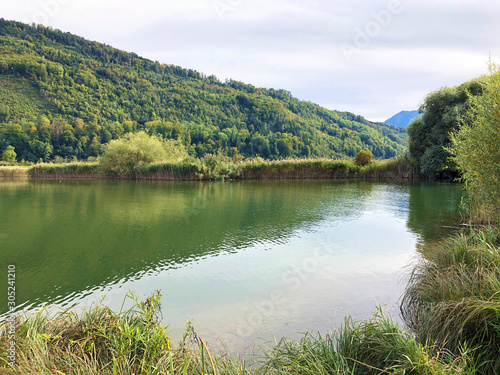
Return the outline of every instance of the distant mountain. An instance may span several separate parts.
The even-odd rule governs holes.
[[[406,128],[413,120],[419,116],[419,114],[417,110],[413,110],[415,111],[402,111],[383,122],[386,124],[391,125],[393,125],[399,127],[404,127]]]
[[[407,148],[407,135],[405,129],[380,123],[371,122],[353,113],[328,110],[310,102],[300,101],[287,91],[263,88],[232,80],[221,81],[215,76],[160,63],[64,32],[39,25],[35,26],[0,19],[0,156],[9,144],[14,147],[18,160],[49,161],[57,157],[68,160],[95,157],[102,153],[104,145],[128,132],[143,131],[168,139],[176,139],[182,142],[190,154],[197,157],[222,151],[231,156],[260,157],[271,159],[294,157],[351,157],[361,150],[370,150],[378,158],[388,158],[404,153]]]

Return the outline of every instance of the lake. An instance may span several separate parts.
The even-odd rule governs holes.
[[[280,181],[182,182],[62,181],[0,180],[0,244],[2,264],[1,278],[7,280],[7,265],[16,266],[16,302],[20,309],[35,308],[46,304],[67,307],[73,304],[87,308],[100,301],[118,311],[129,291],[133,291],[142,299],[160,289],[162,294],[162,318],[175,342],[180,338],[189,318],[198,335],[216,347],[219,338],[230,351],[248,351],[250,344],[284,336],[299,338],[302,331],[325,332],[343,323],[346,316],[362,319],[369,318],[378,304],[398,319],[398,301],[404,288],[409,264],[417,259],[417,247],[429,241],[435,241],[449,234],[460,220],[459,206],[462,186],[457,184],[367,182],[363,181]],[[0,312],[5,318],[8,307],[6,293],[0,294]]]

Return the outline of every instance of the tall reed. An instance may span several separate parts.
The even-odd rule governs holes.
[[[381,161],[374,161],[365,166],[359,166],[352,160],[313,159],[291,159],[270,161],[259,158],[242,162],[232,160],[226,156],[219,154],[207,155],[199,159],[189,158],[178,161],[165,161],[137,167],[121,178],[125,179],[146,180],[206,180],[229,179],[343,179],[348,178],[371,179],[412,179],[418,177],[415,171],[407,159],[403,157]],[[112,176],[99,176],[97,163],[70,163],[68,164],[38,164],[29,169],[29,176],[36,178],[108,178]]]
[[[36,164],[28,170],[29,176],[34,178],[49,179],[87,178],[94,179],[99,177],[98,172],[98,162],[74,162],[72,163],[53,164],[47,163]]]

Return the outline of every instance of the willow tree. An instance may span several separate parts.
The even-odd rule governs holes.
[[[101,173],[112,177],[129,177],[139,168],[154,162],[160,161],[167,158],[167,154],[164,141],[154,136],[150,136],[144,132],[128,133],[123,137],[117,140],[113,140],[106,146],[104,154],[100,157],[99,166]]]

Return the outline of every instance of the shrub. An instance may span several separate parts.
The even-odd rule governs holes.
[[[2,156],[2,161],[6,162],[7,163],[15,163],[17,155],[15,152],[15,151],[14,147],[9,145],[3,153]]]
[[[154,136],[150,136],[143,132],[136,133],[127,133],[124,137],[117,140],[112,140],[107,146],[104,153],[99,161],[99,168],[101,173],[113,177],[130,177],[135,170],[140,167],[145,166],[151,163],[166,159],[167,155],[163,141]]]
[[[479,96],[470,96],[469,100],[470,106],[466,119],[462,119],[462,123],[459,128],[451,137],[452,145],[449,150],[462,173],[473,201],[479,202],[485,216],[495,220],[500,213],[500,168],[498,163],[500,159],[500,66],[490,63],[490,75],[483,84],[483,94]]]
[[[363,150],[359,152],[358,153],[355,158],[355,163],[360,166],[364,166],[368,164],[372,161],[373,157],[373,156],[372,152]]]

